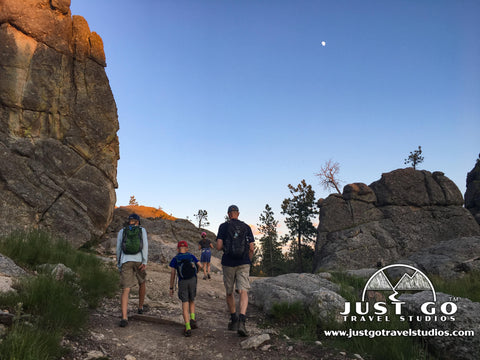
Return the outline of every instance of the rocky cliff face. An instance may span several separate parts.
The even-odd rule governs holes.
[[[4,233],[17,229],[36,227],[43,228],[62,236],[77,246],[103,234],[112,218],[115,201],[116,172],[119,153],[117,133],[118,123],[116,106],[105,71],[105,57],[101,37],[90,30],[86,21],[80,16],[70,16],[70,0],[0,0],[0,231]]]
[[[480,235],[480,228],[468,210],[463,207],[463,198],[457,186],[441,172],[418,171],[409,168],[396,170],[382,175],[381,179],[368,186],[361,183],[350,184],[345,187],[342,195],[333,194],[323,201],[321,205],[315,256],[315,270],[324,269],[356,269],[372,267],[391,263],[439,242],[466,236]]]
[[[476,164],[472,170],[467,174],[465,198],[465,206],[472,214],[480,225],[480,154]]]

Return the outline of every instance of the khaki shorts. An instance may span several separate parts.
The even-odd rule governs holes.
[[[234,286],[238,290],[249,290],[250,288],[249,274],[250,270],[250,264],[247,264],[238,266],[235,267],[223,266],[223,277],[225,289],[227,294],[232,294],[234,290]]]
[[[120,283],[122,289],[134,287],[138,283],[139,285],[145,282],[146,278],[146,270],[141,271],[137,268],[143,263],[139,262],[134,262],[130,261],[122,264],[121,270]]]

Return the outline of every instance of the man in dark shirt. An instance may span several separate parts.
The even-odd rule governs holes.
[[[226,301],[231,317],[228,326],[229,330],[237,331],[240,336],[248,336],[245,326],[246,314],[248,303],[248,291],[250,288],[249,274],[251,261],[254,251],[254,238],[250,227],[242,221],[238,220],[239,214],[239,208],[235,205],[231,205],[227,211],[229,219],[228,221],[220,225],[217,236],[217,250],[224,250],[222,258],[223,276],[226,293]],[[230,251],[232,242],[237,240],[237,244],[245,243],[245,251],[239,256]],[[234,287],[240,296],[239,305],[239,315],[237,317],[234,293]],[[234,230],[242,235],[237,238],[231,235],[233,227],[238,230]]]

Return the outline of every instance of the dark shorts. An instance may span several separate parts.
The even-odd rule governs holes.
[[[178,296],[181,301],[184,302],[194,301],[194,300],[196,296],[197,280],[197,276],[193,277],[193,278],[185,280],[179,280],[178,285]]]
[[[202,250],[201,255],[200,262],[205,263],[210,263],[211,259],[211,253],[210,249],[205,249],[207,250]]]

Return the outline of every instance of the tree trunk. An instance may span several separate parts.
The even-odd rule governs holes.
[[[299,267],[298,269],[300,273],[303,273],[303,261],[301,247],[301,233],[299,230],[298,235],[298,263]]]

